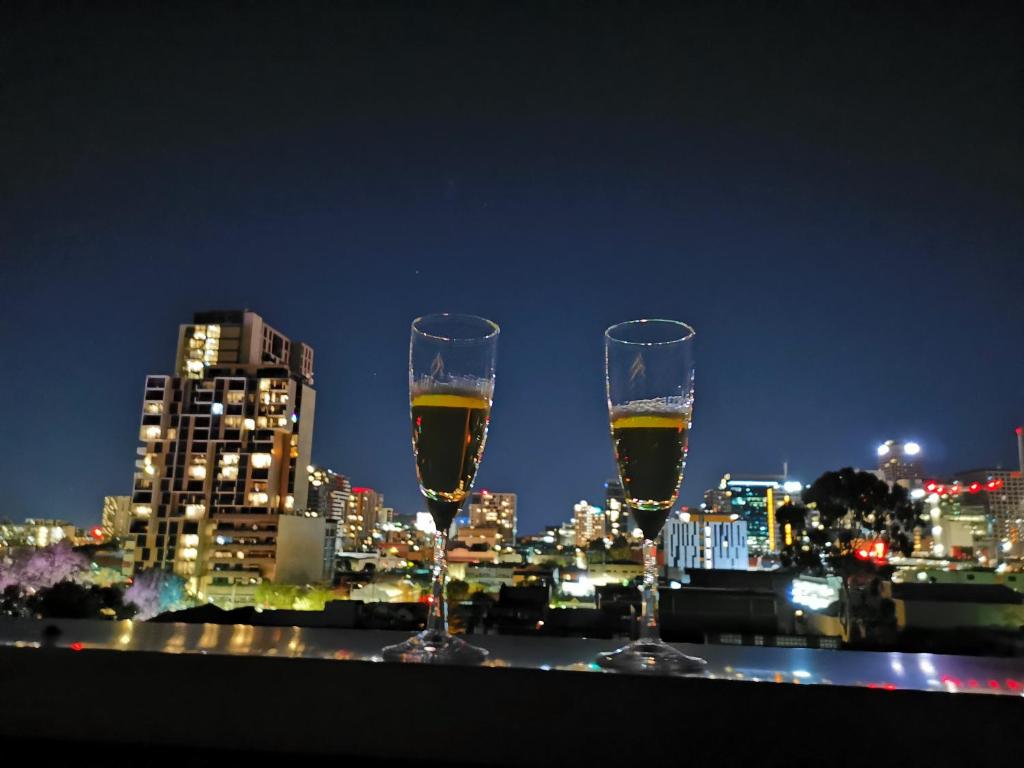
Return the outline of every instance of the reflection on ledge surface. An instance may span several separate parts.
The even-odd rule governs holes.
[[[794,685],[824,685],[864,687],[882,689],[1024,696],[1024,659],[940,655],[736,646],[676,644],[682,651],[708,659],[706,678]],[[380,661],[380,648],[408,636],[407,632],[237,625],[151,623],[123,621],[0,619],[0,645],[28,648],[65,648],[74,651],[107,650],[268,657],[331,659],[346,661]],[[474,635],[472,641],[491,652],[485,666],[545,670],[565,670],[607,675],[592,662],[599,652],[613,650],[621,641],[568,638],[535,638],[516,636]]]

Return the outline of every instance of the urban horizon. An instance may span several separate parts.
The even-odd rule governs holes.
[[[688,468],[676,508],[699,507],[707,491],[716,487],[720,478],[727,473],[740,477],[765,476],[772,475],[808,484],[823,473],[844,466],[872,470],[879,453],[855,456],[852,450],[849,459],[833,466],[793,467],[784,457],[773,467],[768,465],[768,459],[753,471],[748,467],[733,467],[728,459],[716,461],[721,470],[712,470],[710,477],[696,478]],[[406,448],[406,456],[396,457],[396,462],[406,464],[404,471],[376,471],[371,473],[373,478],[386,478],[380,482],[370,482],[364,477],[356,477],[343,465],[324,456],[314,439],[311,465],[325,468],[345,476],[355,483],[372,488],[384,497],[396,514],[412,516],[427,509],[415,483],[415,469],[411,452]],[[565,502],[551,500],[521,504],[517,512],[521,531],[540,531],[546,526],[560,523],[571,516],[573,505],[582,499],[599,504],[605,481],[617,477],[610,442],[607,443],[607,468],[602,476],[596,471],[589,484],[578,480],[561,495]],[[15,521],[32,518],[65,520],[85,529],[97,523],[104,496],[130,495],[131,482],[115,487],[103,480],[97,480],[90,492],[96,503],[80,505],[71,511],[57,511],[52,501],[41,501],[38,509],[27,509],[23,515],[13,509],[0,512],[0,518]],[[1018,469],[1017,457],[1004,456],[987,464],[968,466],[946,452],[946,461],[938,465],[931,463],[927,444],[922,445],[914,436],[896,437],[920,448],[919,462],[926,468],[929,477],[946,478],[981,469]],[[331,429],[332,400],[330,391],[314,385],[317,394],[317,408],[319,415],[313,434],[321,435]],[[515,493],[521,498],[531,499],[528,479],[514,479],[504,486],[489,488],[494,491]],[[495,409],[499,423],[493,426],[488,440],[489,451],[500,437],[500,403],[503,393],[500,374]],[[691,447],[700,452],[700,388],[698,377],[697,420]],[[1016,448],[1016,440],[1010,438],[1021,427],[1014,425],[1007,430],[1005,445]],[[169,366],[164,370],[151,371],[149,375],[179,375]],[[134,449],[137,445],[128,434],[124,441],[127,447]],[[489,463],[485,455],[481,473],[484,477]],[[105,440],[113,445],[117,436],[107,435]],[[912,434],[932,433],[932,429],[924,428]],[[486,490],[486,485],[478,481],[476,490]],[[134,402],[125,407],[137,412]],[[509,477],[507,470],[498,474]],[[469,514],[464,507],[461,514]],[[295,338],[307,338],[302,334]]]

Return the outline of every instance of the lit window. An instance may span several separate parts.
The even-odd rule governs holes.
[[[261,469],[270,467],[272,462],[272,456],[268,453],[253,453],[251,459],[252,467]]]

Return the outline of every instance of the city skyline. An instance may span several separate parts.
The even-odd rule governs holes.
[[[18,406],[0,455],[1,516],[97,521],[104,497],[129,493],[140,390],[149,374],[172,371],[173,329],[197,311],[248,307],[317,350],[317,439],[311,460],[378,491],[402,514],[422,510],[409,443],[406,365],[409,322],[427,311],[466,311],[501,324],[493,420],[476,488],[515,492],[523,532],[563,520],[581,498],[596,499],[614,470],[605,409],[600,334],[614,322],[642,316],[676,317],[697,328],[695,419],[681,504],[695,505],[726,471],[789,473],[805,482],[839,466],[875,467],[877,445],[886,439],[918,441],[926,475],[948,476],[972,467],[1015,466],[1014,427],[1024,423],[1018,308],[1024,273],[1018,240],[1022,154],[1016,80],[1020,46],[996,9],[976,9],[969,18],[976,35],[962,35],[965,11],[950,10],[922,25],[915,18],[839,7],[825,24],[812,10],[783,24],[766,9],[738,19],[719,9],[653,11],[642,19],[602,8],[606,22],[569,41],[558,26],[439,17],[411,7],[401,19],[355,19],[341,6],[325,22],[294,33],[207,7],[191,16],[126,9],[117,22],[73,8],[44,25],[28,10],[12,40],[4,155],[6,204],[0,214],[0,339],[11,367],[0,388]],[[667,41],[622,52],[618,35],[646,38]],[[236,49],[207,31],[237,29]],[[518,45],[527,34],[535,45],[527,58]],[[858,39],[874,40],[867,58]]]

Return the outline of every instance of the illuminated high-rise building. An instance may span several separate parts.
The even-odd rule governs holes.
[[[383,516],[383,495],[368,487],[353,487],[348,502],[345,521],[340,536],[345,551],[358,551],[371,545],[374,531],[382,523],[387,521]]]
[[[306,510],[317,513],[326,520],[326,534],[325,569],[330,573],[335,553],[344,550],[344,536],[349,502],[352,494],[352,487],[348,478],[327,468],[309,465],[307,469],[309,486]]]
[[[636,527],[625,501],[624,490],[619,479],[611,479],[606,481],[604,485],[605,499],[605,509],[607,521],[608,535],[614,539],[621,535],[629,537]]]
[[[101,517],[101,527],[105,536],[109,538],[126,538],[129,534],[131,519],[131,496],[105,496]]]
[[[237,605],[263,580],[280,580],[280,570],[297,579],[308,572],[310,582],[322,573],[322,558],[312,563],[278,561],[310,549],[294,543],[318,526],[323,538],[323,520],[292,514],[307,507],[308,483],[304,472],[310,460],[315,406],[311,347],[288,339],[250,311],[201,312],[179,329],[175,374],[146,377],[133,495],[131,533],[135,539],[135,571],[159,567],[185,576],[190,590],[216,601],[228,594]],[[279,543],[279,532],[290,540]]]
[[[785,504],[798,500],[797,494],[802,490],[802,483],[780,476],[736,476],[725,474],[717,490],[705,493],[705,505],[710,500],[712,507],[706,507],[707,512],[722,515],[734,515],[746,524],[747,547],[751,555],[758,556],[778,553],[778,526],[776,520],[776,510]]]
[[[899,484],[905,487],[910,488],[923,478],[920,462],[921,446],[917,443],[912,441],[902,442],[888,440],[878,446],[876,453],[879,461],[878,468],[884,480],[892,484]]]
[[[586,500],[582,500],[574,505],[574,512],[573,523],[576,547],[584,548],[593,540],[604,538],[607,532],[605,511],[600,507],[589,504]]]
[[[497,529],[500,538],[498,540],[502,546],[510,546],[515,544],[517,525],[517,497],[515,493],[492,492],[487,490],[472,493],[469,506],[470,520],[470,525],[474,528],[492,527]]]

